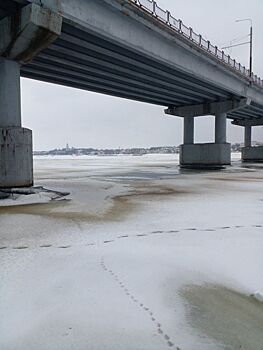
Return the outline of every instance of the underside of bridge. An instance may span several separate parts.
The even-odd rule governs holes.
[[[135,6],[131,1],[112,0],[86,1],[78,0],[71,7],[69,0],[53,1],[0,0],[0,40],[0,171],[0,187],[28,186],[33,183],[32,162],[32,137],[31,131],[21,127],[20,94],[20,76],[86,90],[167,107],[167,114],[183,117],[185,122],[184,143],[181,147],[181,166],[213,166],[230,164],[230,146],[226,139],[226,119],[231,119],[233,123],[245,127],[247,153],[252,143],[248,141],[252,126],[263,124],[263,90],[244,77],[218,62],[212,57],[176,34],[172,33],[156,18]],[[194,145],[194,118],[203,115],[214,115],[216,125],[215,144]]]

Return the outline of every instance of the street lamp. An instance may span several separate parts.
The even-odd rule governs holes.
[[[249,36],[250,38],[249,42],[245,42],[238,44],[236,44],[224,47],[221,49],[226,49],[231,48],[248,44],[250,44],[250,52],[249,69],[249,73],[250,77],[252,77],[252,73],[253,57],[252,59],[253,53],[253,24],[252,19],[249,18],[245,19],[239,19],[234,22],[240,22],[249,21],[250,23],[250,32]]]
[[[250,43],[249,41],[250,45],[250,66],[249,64],[250,77],[252,77],[252,73],[253,57],[252,59],[253,53],[253,24],[252,19],[248,18],[246,19],[239,19],[234,22],[240,22],[249,21],[250,23]]]

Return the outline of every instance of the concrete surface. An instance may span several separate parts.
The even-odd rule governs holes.
[[[31,186],[33,183],[33,168],[32,145],[32,134],[31,130],[23,128],[0,128],[0,188],[14,187],[18,187]]]
[[[209,143],[204,144],[184,145],[180,145],[180,165],[183,167],[197,168],[210,166],[214,167],[215,166],[219,166],[230,165],[231,161],[231,153],[230,149],[231,145],[228,143],[221,144]]]
[[[17,127],[21,126],[21,114],[20,91],[20,66],[17,62],[10,60],[5,59],[0,57],[0,127]]]
[[[263,162],[263,146],[259,146],[257,147],[244,147],[242,150],[242,160],[245,162]]]

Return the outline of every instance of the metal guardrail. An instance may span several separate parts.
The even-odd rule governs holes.
[[[184,25],[182,21],[172,16],[170,12],[159,7],[155,0],[128,0],[149,13],[171,29],[175,30],[175,31],[191,41],[193,43],[197,45],[204,50],[211,54],[215,57],[220,61],[230,67],[244,76],[252,80],[253,82],[263,88],[263,80],[259,77],[253,73],[252,73],[250,78],[250,70],[243,66],[234,59],[231,58],[230,55],[226,55],[223,50],[221,50],[216,46],[212,45],[209,41],[203,38],[202,35],[195,33],[191,27]]]

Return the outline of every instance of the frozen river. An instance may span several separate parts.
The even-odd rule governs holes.
[[[263,165],[242,166],[237,155],[232,167],[219,171],[205,172],[179,171],[176,155],[148,155],[140,157],[125,156],[115,157],[60,157],[35,159],[35,185],[71,193],[67,200],[51,201],[47,194],[20,197],[0,202],[0,350],[160,350],[164,349],[197,350],[241,349],[250,350],[263,350],[263,303],[254,299],[251,294],[263,291]]]

